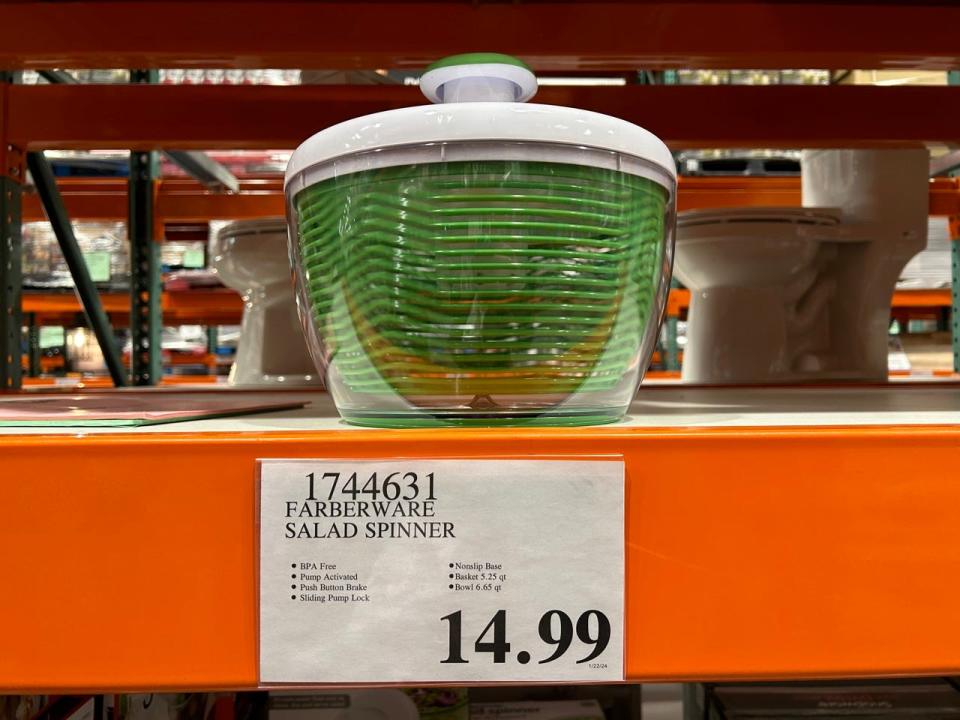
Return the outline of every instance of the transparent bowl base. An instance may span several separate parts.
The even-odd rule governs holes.
[[[625,405],[609,406],[601,405],[553,406],[528,402],[522,403],[498,404],[489,401],[487,396],[476,397],[470,404],[451,402],[444,405],[433,403],[402,408],[348,407],[338,403],[338,409],[342,417],[347,423],[360,426],[385,428],[448,427],[565,427],[600,425],[614,423],[622,419],[629,408]]]

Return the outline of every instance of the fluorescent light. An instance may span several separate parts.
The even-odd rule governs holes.
[[[539,77],[537,80],[539,86],[626,86],[626,78],[619,77]]]
[[[625,86],[627,83],[626,79],[621,77],[539,77],[537,80],[539,86]],[[404,85],[412,86],[419,84],[419,78],[411,77],[407,77],[402,80]]]

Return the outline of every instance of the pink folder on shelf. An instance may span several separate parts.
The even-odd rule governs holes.
[[[0,397],[0,427],[129,427],[260,413],[303,407],[308,401],[297,399],[258,398],[256,393],[227,392],[217,393],[177,393],[124,391],[115,393],[59,394]]]

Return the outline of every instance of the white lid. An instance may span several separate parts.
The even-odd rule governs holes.
[[[398,109],[360,117],[330,127],[312,136],[299,146],[290,158],[285,175],[285,186],[305,171],[336,159],[346,159],[351,155],[390,148],[413,148],[437,143],[478,141],[542,143],[556,145],[555,162],[571,162],[570,149],[592,149],[623,154],[643,161],[659,170],[652,175],[672,193],[676,182],[676,170],[673,157],[666,145],[652,133],[632,123],[599,113],[567,107],[523,103],[536,89],[535,76],[518,61],[504,61],[442,66],[431,69],[421,78],[422,89],[429,98],[437,101],[450,96],[462,101]],[[416,154],[406,153],[400,158],[384,157],[378,166],[417,162]],[[538,151],[538,159],[549,161],[552,156],[550,148],[545,146]],[[589,153],[585,153],[579,164],[593,165]],[[637,162],[622,168],[624,172],[636,172]],[[512,98],[518,101],[483,101],[492,98]],[[489,150],[476,159],[493,159]]]
[[[774,223],[781,224],[808,225],[824,226],[838,224],[841,219],[841,213],[839,209],[824,208],[779,207],[737,207],[733,208],[702,209],[688,210],[677,214],[677,227],[689,227],[727,223],[758,224],[762,225]]]

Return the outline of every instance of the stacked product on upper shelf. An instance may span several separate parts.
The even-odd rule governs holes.
[[[74,232],[93,282],[107,286],[128,287],[130,270],[129,245],[127,241],[125,224],[121,222],[76,222],[74,226]],[[28,288],[70,288],[75,285],[52,228],[48,222],[33,222],[22,225],[23,268],[23,285]]]

